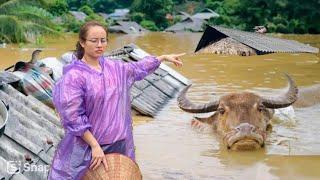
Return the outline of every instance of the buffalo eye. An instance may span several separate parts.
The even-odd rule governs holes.
[[[262,105],[259,105],[257,109],[258,109],[259,112],[262,112],[265,108],[265,106],[261,104]]]
[[[217,109],[220,114],[223,115],[225,113],[225,109],[223,108],[219,108]]]

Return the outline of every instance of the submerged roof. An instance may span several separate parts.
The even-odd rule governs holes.
[[[97,13],[104,18],[106,20],[107,20],[109,16],[108,15],[108,14],[100,12],[101,13]]]
[[[203,10],[198,13],[195,14],[191,17],[205,20],[207,20],[213,17],[219,17],[219,14],[210,9],[207,8]]]
[[[125,8],[126,9],[115,9],[115,11],[107,16],[110,18],[116,20],[121,20],[128,19],[128,17],[130,10]]]
[[[190,17],[188,17],[186,18],[180,22],[177,23],[171,26],[166,29],[165,30],[165,31],[172,32],[186,31],[199,32],[203,31],[203,25],[205,22],[204,20]]]
[[[186,12],[180,11],[174,16],[182,18],[180,19],[183,20],[186,18],[191,17],[191,15]]]
[[[108,30],[110,32],[117,32],[129,34],[134,34],[148,31],[145,29],[137,23],[133,21],[117,21],[115,24],[115,25],[109,27]]]
[[[76,19],[80,21],[84,21],[87,16],[84,12],[78,11],[69,11]]]
[[[47,171],[43,170],[45,167],[48,171],[48,166],[51,162],[56,148],[64,133],[58,119],[52,110],[31,96],[25,96],[10,85],[7,84],[0,87],[0,98],[9,105],[9,116],[4,133],[0,138],[0,179],[47,179]],[[24,171],[27,165],[39,168],[38,170],[32,171]]]
[[[303,52],[312,53],[318,53],[319,49],[296,41],[272,37],[269,35],[252,32],[248,32],[232,29],[216,26],[207,26],[207,27],[201,38],[195,51],[196,52],[201,49],[223,38],[229,37],[256,50],[259,54],[279,52],[288,53],[305,53]]]

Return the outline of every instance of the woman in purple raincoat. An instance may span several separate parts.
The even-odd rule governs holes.
[[[130,102],[130,88],[136,80],[140,80],[157,69],[162,61],[168,61],[173,63],[177,66],[183,65],[179,58],[182,54],[163,55],[156,57],[152,56],[148,56],[140,61],[131,63],[124,63],[120,61],[112,61],[102,56],[107,45],[107,30],[104,26],[94,21],[84,23],[80,30],[76,54],[77,58],[63,69],[63,76],[56,84],[53,91],[53,98],[54,104],[60,116],[62,124],[65,130],[65,136],[61,141],[56,151],[49,174],[48,179],[80,179],[85,173],[88,168],[96,169],[102,163],[107,170],[107,164],[104,153],[121,153],[135,160],[133,139],[132,132],[132,124]]]

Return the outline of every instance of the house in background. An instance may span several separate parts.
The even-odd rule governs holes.
[[[114,9],[116,10],[112,13],[108,15],[108,19],[109,18],[116,21],[124,21],[129,20],[129,14],[130,10],[128,9]]]
[[[222,26],[210,26],[208,25],[205,30],[196,48],[195,52],[210,53],[216,54],[239,55],[244,56],[257,55],[261,55],[271,53],[319,53],[319,49],[306,44],[301,43],[297,41],[293,40],[279,38],[255,32],[248,32],[235,29],[220,27]]]
[[[212,10],[207,8],[193,15],[192,18],[195,18],[205,20],[209,20],[211,18],[215,17],[219,17],[219,14],[218,14]]]
[[[181,11],[179,11],[175,16],[175,17],[180,19],[183,20],[189,17],[191,17],[191,15],[185,12]]]
[[[185,31],[198,32],[202,32],[204,31],[203,26],[210,18],[219,17],[219,14],[216,13],[210,9],[207,8],[193,15],[192,16],[187,13],[181,11],[175,16],[181,17],[181,21],[165,29],[165,31],[170,32],[180,32]]]
[[[81,21],[84,21],[87,16],[84,12],[78,11],[69,11],[71,15],[72,14],[77,20]]]
[[[202,25],[206,22],[205,20],[189,17],[187,17],[187,18],[171,26],[166,29],[165,30],[165,31],[170,32],[181,32],[185,31],[198,32],[202,32],[203,30]]]
[[[108,31],[111,32],[119,33],[132,34],[136,34],[140,33],[149,31],[145,29],[137,23],[133,21],[116,21],[116,23],[112,26],[109,27]]]
[[[106,22],[109,17],[109,15],[105,13],[101,13],[101,12],[97,14],[104,18],[104,19]]]

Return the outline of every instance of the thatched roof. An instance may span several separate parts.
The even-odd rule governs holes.
[[[201,49],[213,43],[218,41],[223,38],[229,37],[243,44],[256,50],[257,54],[261,54],[278,52],[291,53],[299,53],[303,52],[314,53],[318,53],[319,49],[296,41],[272,37],[270,35],[257,33],[253,32],[248,32],[232,29],[216,26],[207,26],[207,27],[201,38],[195,51],[196,52]]]

